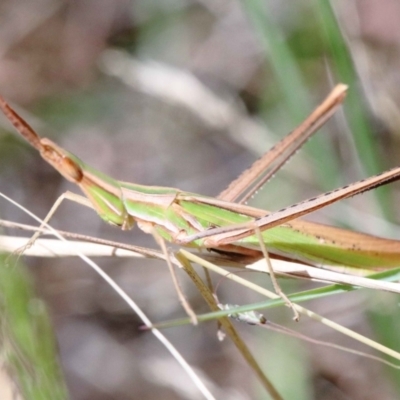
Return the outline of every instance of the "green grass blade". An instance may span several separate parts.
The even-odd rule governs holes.
[[[36,297],[32,288],[32,284],[26,270],[12,258],[0,254],[0,344],[6,367],[24,399],[29,400],[41,400],[45,399],[62,400],[68,398],[66,387],[63,378],[58,359],[54,334],[44,303]]]
[[[331,4],[328,0],[322,1],[314,1],[315,8],[318,12],[322,34],[330,50],[334,72],[337,78],[350,86],[347,99],[344,105],[348,123],[354,139],[359,159],[367,176],[373,175],[383,170],[382,163],[379,161],[380,157],[376,150],[376,142],[370,125],[368,121],[365,103],[361,101],[363,94],[360,89],[358,76],[349,50],[342,33]],[[389,200],[390,187],[383,187],[373,191],[377,202],[377,207],[385,218],[391,220],[393,216]]]
[[[271,18],[268,8],[263,0],[250,0],[242,3],[242,5],[255,29],[264,50],[265,56],[272,69],[276,83],[274,87],[279,90],[283,98],[287,113],[287,117],[292,121],[292,126],[297,126],[315,105],[305,83],[305,80],[297,62],[288,44],[284,39],[281,31]],[[329,189],[340,184],[337,162],[330,151],[327,139],[322,133],[312,139],[313,145],[306,144],[305,148],[315,166],[315,172],[318,179],[319,186],[325,190]],[[329,181],[326,177],[330,177]]]

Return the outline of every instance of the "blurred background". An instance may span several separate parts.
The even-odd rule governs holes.
[[[149,185],[171,186],[213,197],[274,143],[296,126],[324,97],[336,83],[343,82],[351,86],[345,106],[252,201],[252,205],[271,211],[399,164],[400,48],[400,4],[395,0],[365,0],[332,2],[312,0],[284,1],[169,0],[165,1],[115,0],[1,0],[0,5],[0,91],[42,135],[47,136],[98,169],[118,179]],[[46,301],[56,333],[64,375],[72,399],[198,399],[202,398],[176,362],[152,335],[139,330],[141,322],[105,282],[78,258],[58,259],[26,258],[38,294]],[[245,325],[237,327],[285,399],[377,399],[391,399],[400,397],[399,375],[376,362]],[[165,333],[194,367],[217,399],[266,399],[266,395],[230,341],[218,342],[215,322],[193,327],[170,328]],[[43,218],[61,193],[74,189],[15,134],[7,120],[0,118],[0,191]],[[399,328],[398,296],[363,291],[307,303],[311,309],[394,348],[400,349],[396,333]],[[164,263],[148,260],[95,259],[156,322],[184,316]],[[315,213],[309,219],[400,240],[399,220],[399,185],[395,184]],[[52,225],[60,229],[156,248],[154,240],[138,230],[123,232],[102,222],[92,211],[66,201],[52,219]],[[368,352],[365,348],[305,318],[295,325],[289,311],[281,308],[267,313],[267,318],[311,336]],[[218,292],[224,301],[241,305],[262,300],[258,296],[225,281]],[[0,213],[2,219],[31,224],[33,220],[2,199]],[[194,310],[201,313],[207,310],[200,296],[183,273],[179,274]],[[285,287],[288,291],[308,288],[308,284],[289,282]],[[10,235],[20,232],[7,230]]]

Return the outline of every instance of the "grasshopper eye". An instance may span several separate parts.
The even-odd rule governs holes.
[[[58,146],[53,146],[49,140],[48,143],[44,144],[41,151],[42,157],[48,162],[60,173],[67,179],[72,182],[77,183],[81,181],[83,177],[83,173],[81,167],[63,151],[59,151]]]
[[[62,159],[62,169],[59,169],[60,173],[65,177],[70,180],[76,183],[80,182],[81,181],[83,177],[83,173],[79,165],[75,164],[77,163],[71,159],[67,156],[63,156]]]

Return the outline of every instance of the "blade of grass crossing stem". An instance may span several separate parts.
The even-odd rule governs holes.
[[[335,330],[385,354],[389,355],[394,358],[400,360],[400,354],[395,351],[349,329],[295,303],[292,303],[298,312],[318,321]],[[278,295],[240,277],[236,275],[227,273],[225,269],[221,268],[214,264],[206,261],[195,255],[185,250],[181,249],[178,254],[180,261],[182,257],[189,260],[185,262],[195,262],[223,276],[247,287],[254,291],[272,299],[271,305],[282,305],[284,302]],[[260,307],[247,309],[244,307],[239,307],[236,311],[248,311],[251,309],[263,309]],[[212,310],[217,311],[219,315],[226,315],[230,312],[218,310]],[[289,295],[290,301],[295,301],[294,295]],[[199,321],[202,321],[202,316],[197,316]]]

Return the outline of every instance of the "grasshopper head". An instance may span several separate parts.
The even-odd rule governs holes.
[[[67,179],[72,182],[79,184],[83,177],[83,173],[81,168],[77,162],[64,150],[47,138],[43,138],[41,141],[41,145],[40,152],[43,158]]]

